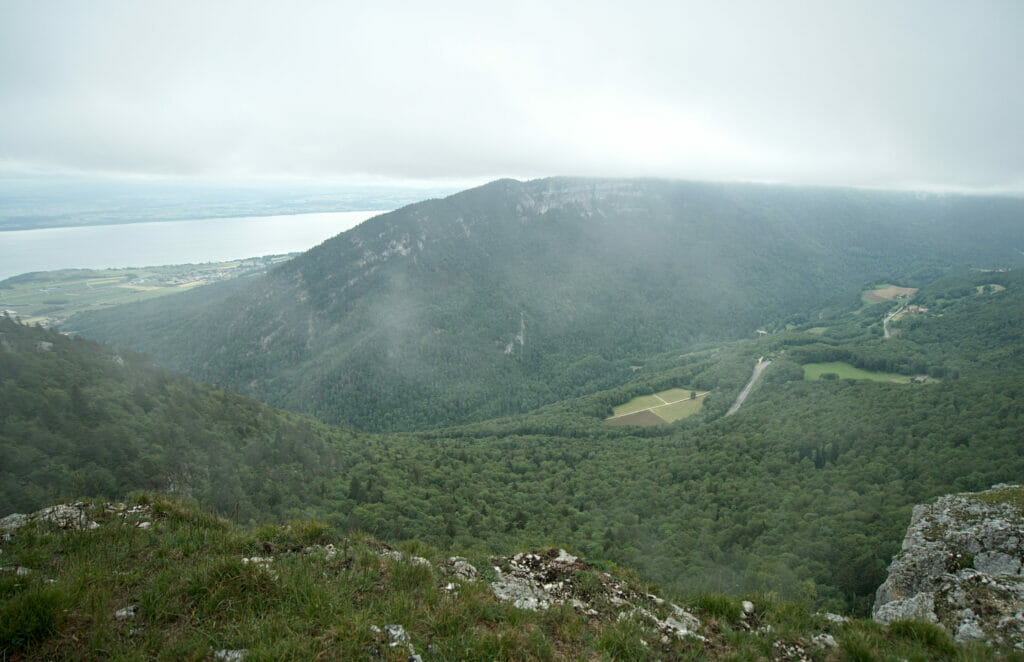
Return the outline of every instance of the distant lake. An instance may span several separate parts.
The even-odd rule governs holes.
[[[243,217],[55,228],[0,232],[0,280],[24,273],[71,268],[116,268],[211,262],[304,251],[370,218],[387,211],[367,211],[336,212],[254,217]]]

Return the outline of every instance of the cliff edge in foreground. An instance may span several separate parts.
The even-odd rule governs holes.
[[[901,550],[890,566],[887,579],[878,589],[873,609],[873,619],[882,623],[912,619],[926,620],[939,625],[961,642],[984,640],[1024,649],[1024,580],[1021,570],[1024,551],[1024,487],[1000,484],[985,492],[945,496],[933,504],[916,506]]]

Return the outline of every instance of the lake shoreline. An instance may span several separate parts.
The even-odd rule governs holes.
[[[388,210],[362,210],[345,212],[321,212],[258,216],[215,217],[199,219],[55,227],[0,232],[0,280],[28,273],[72,269],[138,268],[150,266],[209,263],[306,251],[322,242]]]

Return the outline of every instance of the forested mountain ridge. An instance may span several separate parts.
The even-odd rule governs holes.
[[[577,553],[634,567],[673,590],[776,591],[829,609],[865,613],[906,526],[911,506],[938,496],[1016,480],[1024,471],[1024,387],[1020,379],[1024,342],[1024,271],[957,273],[922,287],[917,296],[930,311],[895,322],[897,336],[883,339],[880,322],[893,303],[876,304],[831,320],[684,356],[674,353],[651,360],[622,386],[550,405],[527,414],[415,434],[366,434],[340,430],[298,415],[280,412],[232,393],[199,386],[137,355],[0,319],[0,494],[9,509],[27,510],[79,495],[119,499],[132,489],[172,489],[244,522],[317,516],[339,531],[363,530],[391,542],[417,540],[442,547],[501,554],[553,544],[570,545]],[[711,390],[701,414],[668,426],[612,428],[602,422],[613,406],[639,395],[675,387]],[[859,367],[905,374],[897,383],[856,380],[809,381],[801,366],[816,361],[844,361]],[[736,416],[721,418],[760,356],[773,356],[773,362]],[[919,372],[942,376],[923,385],[909,382]]]
[[[328,241],[235,292],[197,291],[171,300],[82,315],[69,322],[68,328],[113,344],[131,346],[190,376],[241,390],[273,404],[367,429],[417,428],[511,414],[623,382],[631,364],[653,353],[708,341],[744,337],[760,327],[775,328],[813,313],[866,280],[895,274],[911,280],[935,275],[934,268],[966,263],[990,268],[1023,264],[1022,200],[761,186],[641,180],[555,179],[524,182],[502,180],[440,200],[425,201],[376,218]]]

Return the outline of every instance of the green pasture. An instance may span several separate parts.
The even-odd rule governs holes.
[[[908,383],[912,379],[910,376],[892,373],[869,371],[857,368],[847,363],[841,362],[829,362],[825,363],[810,363],[803,366],[805,380],[820,380],[823,374],[837,374],[839,379],[850,379],[900,383]],[[937,381],[929,377],[929,381]]]
[[[613,408],[613,416],[606,420],[610,422],[617,418],[640,412],[649,412],[666,423],[673,422],[689,416],[699,411],[703,404],[703,398],[708,392],[698,392],[696,398],[691,399],[691,389],[674,388],[649,395],[639,396],[623,404]]]
[[[646,395],[634,398],[628,402],[613,408],[613,416],[621,416],[649,409],[664,404],[664,402],[653,395]]]
[[[653,410],[654,413],[668,422],[671,422],[685,418],[698,412],[703,405],[703,398],[699,397],[692,400],[688,399],[676,402],[667,406],[663,406]]]

